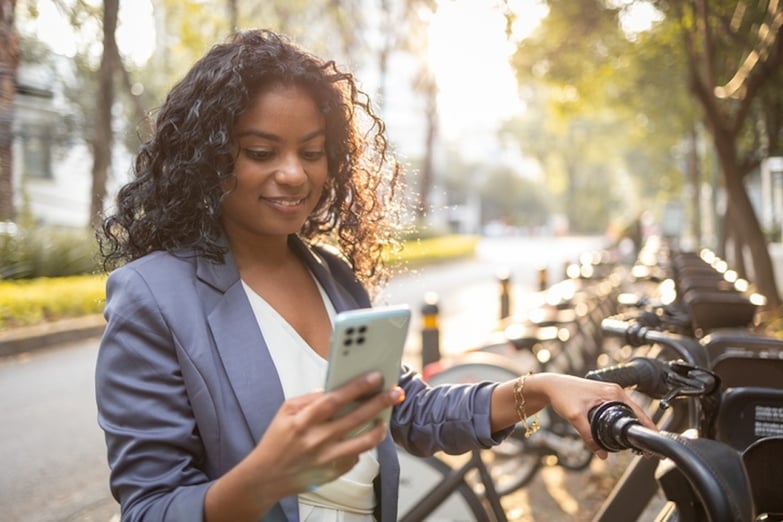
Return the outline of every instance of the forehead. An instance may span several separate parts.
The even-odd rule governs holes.
[[[308,132],[324,126],[324,117],[312,95],[304,88],[293,85],[275,85],[260,91],[254,95],[247,110],[238,119],[236,129],[240,130],[260,126],[281,129],[289,128],[296,129],[304,129]]]

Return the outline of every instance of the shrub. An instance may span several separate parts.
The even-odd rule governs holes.
[[[102,312],[105,302],[105,287],[106,277],[102,275],[83,275],[57,278],[38,278],[26,280],[0,281],[0,329],[34,324],[48,320],[88,315]]]
[[[0,279],[29,279],[41,277],[57,277],[97,273],[100,269],[97,256],[97,242],[90,230],[48,226],[40,227],[18,228],[12,231],[0,234]]]

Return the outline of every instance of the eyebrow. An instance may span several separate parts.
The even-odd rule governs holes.
[[[242,132],[237,135],[237,138],[241,138],[247,136],[253,136],[262,138],[277,142],[281,142],[282,138],[278,135],[258,130],[251,129]],[[325,129],[319,129],[304,136],[298,143],[304,143],[320,136],[325,135]]]

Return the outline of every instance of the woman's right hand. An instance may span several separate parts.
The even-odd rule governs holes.
[[[388,431],[384,423],[372,420],[383,410],[404,400],[403,391],[398,387],[381,392],[382,379],[380,373],[374,372],[357,378],[330,392],[319,391],[285,401],[273,419],[257,446],[242,462],[214,483],[207,493],[205,504],[208,520],[254,520],[267,511],[283,497],[296,494],[333,480],[350,470],[358,461],[360,454],[377,446],[385,437]],[[361,405],[337,419],[334,415],[344,406],[361,399]],[[368,422],[374,422],[371,428],[357,435],[347,436]]]

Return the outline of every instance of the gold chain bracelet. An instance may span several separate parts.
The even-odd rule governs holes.
[[[528,438],[540,429],[538,414],[534,415],[530,422],[528,422],[528,416],[526,412],[526,399],[524,393],[525,378],[533,373],[529,371],[527,374],[519,377],[515,382],[513,388],[515,408],[520,420],[525,425],[525,431],[524,436]]]

